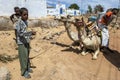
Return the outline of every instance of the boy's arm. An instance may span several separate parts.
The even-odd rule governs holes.
[[[31,36],[33,34],[32,31],[27,32],[26,29],[22,23],[19,23],[17,26],[18,35],[21,36]]]
[[[13,13],[10,17],[10,19],[14,24],[13,19],[14,15]]]

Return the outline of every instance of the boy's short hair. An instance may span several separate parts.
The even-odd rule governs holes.
[[[15,8],[14,6],[14,10],[18,9],[20,8],[16,6]]]
[[[114,12],[112,13],[116,15],[119,11],[119,10],[120,9],[114,8],[110,11]]]
[[[22,12],[24,11],[28,11],[28,9],[24,7],[20,9],[20,14],[24,13]]]
[[[107,9],[106,13],[113,10],[111,9],[113,8],[108,8],[110,9]]]

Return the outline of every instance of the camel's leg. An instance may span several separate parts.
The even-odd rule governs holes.
[[[95,60],[96,60],[99,52],[100,52],[100,48],[98,46],[98,48],[95,52],[92,59]]]
[[[86,48],[83,48],[82,53],[81,51],[81,55],[85,56],[88,52],[86,52]]]

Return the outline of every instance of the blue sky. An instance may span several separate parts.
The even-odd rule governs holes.
[[[113,8],[114,7],[118,8],[119,2],[119,0],[47,0],[47,2],[49,5],[53,5],[53,6],[57,3],[59,2],[62,3],[66,4],[67,7],[71,6],[69,5],[73,3],[79,4],[77,5],[85,11],[87,10],[88,5],[91,5],[93,7],[96,5],[101,4],[104,8],[104,10],[107,10],[109,8]]]

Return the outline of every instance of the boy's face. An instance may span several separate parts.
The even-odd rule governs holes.
[[[16,14],[20,14],[19,9],[16,9],[15,12]]]
[[[21,15],[22,20],[26,21],[28,18],[28,11],[23,11],[23,13]]]
[[[114,10],[113,13],[115,15],[117,15],[118,11],[116,10]]]

